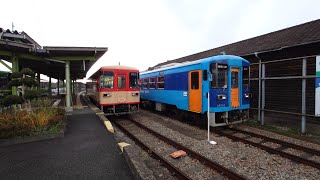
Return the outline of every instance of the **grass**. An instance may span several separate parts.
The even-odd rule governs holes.
[[[282,135],[298,139],[306,141],[313,143],[320,144],[320,134],[308,134],[310,133],[305,134],[301,134],[301,133],[300,129],[295,128],[283,127],[282,125],[282,127],[269,124],[264,124],[262,127],[259,122],[254,120],[251,120],[244,122],[244,126],[245,125],[256,128],[272,132]]]
[[[65,123],[61,121],[59,122],[58,122],[47,127],[43,128],[36,128],[32,131],[31,131],[29,135],[31,136],[35,136],[47,134],[58,134],[63,128],[64,130],[65,124]]]
[[[58,108],[46,107],[42,107],[44,108],[34,110],[30,112],[24,110],[20,111],[0,113],[0,139],[16,137],[30,136],[44,134],[55,134],[59,132],[63,129],[65,125],[64,118],[64,110]]]

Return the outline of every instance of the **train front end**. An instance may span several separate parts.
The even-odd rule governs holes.
[[[241,57],[233,56],[226,55],[226,56],[217,57],[208,62],[209,76],[207,86],[207,92],[206,96],[211,98],[204,98],[205,102],[203,104],[203,109],[207,112],[209,111],[208,117],[210,118],[210,126],[216,127],[217,126],[221,126],[239,123],[244,121],[248,119],[248,113],[250,106],[250,98],[251,96],[249,86],[249,62]]]
[[[138,84],[139,73],[138,69],[133,68],[124,66],[115,66],[111,67],[102,67],[100,70],[100,76],[97,80],[97,92],[96,96],[98,104],[105,114],[106,115],[114,115],[127,114],[134,113],[139,111],[140,95]]]

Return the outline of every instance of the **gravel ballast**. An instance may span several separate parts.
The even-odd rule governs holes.
[[[213,133],[211,133],[210,138],[218,143],[215,146],[208,143],[206,139],[207,135],[207,131],[198,128],[167,117],[163,117],[156,114],[151,113],[147,111],[141,110],[139,114],[132,115],[131,117],[159,133],[186,146],[215,161],[222,165],[231,169],[249,179],[320,179],[320,172],[318,169],[305,165],[296,163],[288,159],[282,157],[278,155],[270,154],[262,150],[240,142],[235,142],[225,137],[220,137]],[[305,145],[311,148],[320,149],[317,145],[294,139],[280,136],[279,139],[300,145]],[[181,132],[174,130],[163,124],[168,124],[168,122],[182,128],[182,129],[190,132]],[[269,142],[265,144],[276,147],[279,145]],[[251,131],[257,133],[250,128],[244,128],[243,130]],[[274,133],[270,134],[266,133],[271,137],[275,137]],[[191,136],[195,134],[196,138]],[[258,138],[253,141],[259,141]],[[318,157],[314,157],[313,158],[318,159]],[[242,126],[237,128],[243,128]]]

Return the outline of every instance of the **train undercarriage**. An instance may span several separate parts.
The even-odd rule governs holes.
[[[168,115],[183,121],[201,126],[207,126],[208,118],[207,112],[203,114],[191,112],[178,109],[175,105],[171,105],[149,101],[141,101],[141,107],[142,107],[146,109],[155,110],[160,112],[164,112]],[[245,121],[248,120],[249,114],[249,110],[232,110],[234,111],[222,112],[211,112],[209,116],[210,116],[210,127],[227,126],[237,124]]]

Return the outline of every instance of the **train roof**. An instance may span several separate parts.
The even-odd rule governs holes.
[[[219,56],[214,56],[198,60],[194,61],[189,61],[181,63],[177,63],[167,64],[163,66],[160,67],[153,70],[148,71],[140,72],[141,75],[149,73],[161,71],[170,69],[182,67],[191,65],[201,63],[209,62],[215,60],[223,60],[228,59],[237,60],[241,60],[246,62],[248,63],[250,62],[241,57],[232,55],[217,55]]]
[[[118,65],[114,65],[112,66],[103,66],[98,70],[105,70],[112,69],[127,70],[138,70],[138,69],[133,67],[127,66]]]
[[[99,71],[114,70],[130,70],[139,71],[138,69],[133,67],[120,65],[113,65],[109,66],[104,66],[100,67],[97,71],[90,76],[89,79],[96,78],[98,75],[99,77]]]

